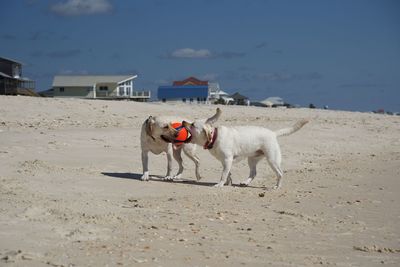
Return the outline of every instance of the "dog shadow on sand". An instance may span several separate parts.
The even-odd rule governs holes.
[[[218,182],[205,182],[193,180],[185,179],[181,178],[172,180],[164,180],[162,175],[151,175],[149,179],[151,181],[166,183],[171,183],[186,184],[200,186],[212,187]],[[107,172],[103,172],[100,174],[114,178],[127,179],[141,181],[142,173],[127,173]],[[249,188],[266,189],[265,187],[261,186],[246,186],[244,187]],[[237,187],[243,187],[242,185],[233,183],[232,186]]]

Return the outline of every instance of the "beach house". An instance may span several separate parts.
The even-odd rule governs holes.
[[[0,95],[21,95],[38,96],[35,90],[35,81],[22,76],[22,67],[23,63],[11,59],[0,57]]]
[[[234,99],[230,97],[228,93],[220,89],[220,87],[218,83],[209,83],[209,94],[210,92],[209,101],[212,103],[219,103],[228,104],[233,103]]]
[[[150,91],[137,91],[134,87],[134,81],[137,77],[137,75],[79,75],[75,76],[69,75],[66,76],[62,75],[54,76],[52,87],[54,97],[68,97],[85,98],[108,99],[126,99],[146,102],[152,97]]]
[[[230,96],[233,100],[233,104],[238,105],[246,105],[246,106],[250,105],[250,101],[249,101],[248,97],[245,96],[240,94],[241,93],[236,92],[236,93]]]
[[[169,101],[174,101],[193,102],[195,101],[199,103],[204,103],[208,102],[209,96],[209,85],[208,81],[202,81],[194,77],[190,77],[181,81],[174,81],[172,85],[164,86],[158,86],[158,99],[164,102]]]

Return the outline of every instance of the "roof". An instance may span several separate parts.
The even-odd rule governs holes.
[[[248,99],[247,97],[242,95],[237,92],[234,94],[230,96],[236,100],[244,100]]]
[[[194,77],[190,77],[186,79],[181,81],[175,81],[173,82],[173,86],[193,85],[208,85],[208,81],[202,81]]]
[[[3,57],[0,57],[0,60],[6,61],[19,64],[22,65],[23,65],[23,63],[15,60]]]
[[[0,72],[0,76],[6,78],[14,78],[2,72]]]
[[[30,79],[29,78],[23,77],[16,78],[8,75],[2,72],[0,72],[0,77],[11,79],[22,81],[34,81]]]
[[[226,92],[222,90],[218,90],[220,91],[215,92],[221,96],[223,95],[227,96],[230,95]]]
[[[76,87],[85,86],[92,86],[99,83],[121,83],[121,82],[137,78],[137,75],[79,75],[75,76],[71,75],[61,76],[63,75],[59,75],[54,77],[53,83],[52,87],[63,87],[72,86]]]
[[[224,95],[220,97],[226,101],[233,101],[235,100],[231,97]]]
[[[217,95],[221,97],[222,96],[228,96],[230,95],[226,92],[222,90],[214,91],[214,92],[210,90],[210,95],[214,95],[213,96]]]

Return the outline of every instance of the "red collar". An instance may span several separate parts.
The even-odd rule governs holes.
[[[204,145],[203,148],[206,149],[212,149],[214,144],[216,140],[218,135],[218,131],[215,127],[212,133],[212,137],[210,142],[207,141]]]

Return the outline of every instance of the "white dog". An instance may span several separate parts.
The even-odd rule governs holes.
[[[281,169],[281,154],[280,147],[277,141],[277,137],[291,134],[297,131],[309,121],[301,120],[292,127],[279,130],[275,132],[262,127],[252,126],[248,126],[228,127],[220,126],[216,128],[212,127],[216,115],[221,113],[218,107],[217,114],[205,121],[196,121],[193,123],[183,122],[184,127],[186,127],[192,136],[191,142],[201,145],[206,149],[223,164],[223,170],[220,182],[214,186],[219,187],[232,183],[230,172],[233,160],[247,157],[250,170],[249,177],[240,184],[246,186],[256,177],[256,165],[262,158],[266,157],[270,165],[278,177],[275,189],[281,188],[281,180],[283,173]]]
[[[171,125],[172,122],[181,122],[182,118],[164,117],[166,116],[156,117],[150,116],[143,124],[141,130],[141,142],[142,158],[143,174],[141,179],[145,181],[149,180],[148,159],[148,153],[151,152],[155,154],[159,154],[166,151],[167,157],[167,172],[164,179],[169,180],[180,178],[184,168],[182,163],[183,161],[181,156],[182,150],[195,164],[195,172],[197,180],[201,179],[199,172],[199,159],[195,154],[197,145],[189,143],[183,144],[179,146],[174,146],[170,143],[177,132]],[[172,157],[179,163],[179,169],[176,175],[172,177]]]

